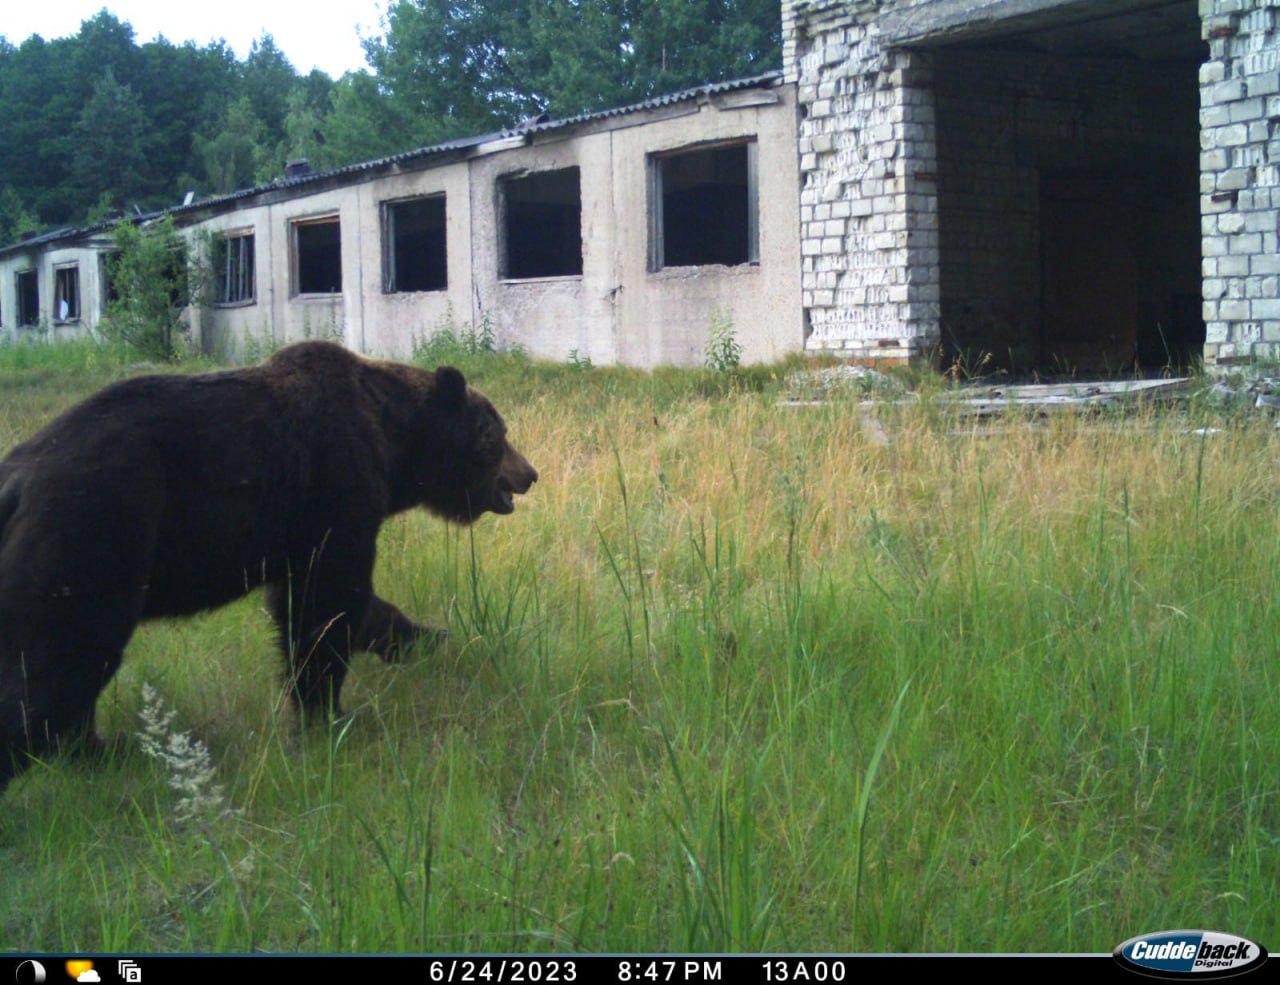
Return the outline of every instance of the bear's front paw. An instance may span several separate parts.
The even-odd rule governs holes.
[[[389,663],[400,662],[408,653],[419,652],[424,654],[432,652],[447,640],[448,636],[447,630],[429,625],[406,620],[407,625],[403,625],[379,647],[374,650],[383,661]]]

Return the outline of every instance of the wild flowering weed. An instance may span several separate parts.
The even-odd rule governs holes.
[[[188,732],[175,732],[173,726],[176,710],[168,708],[160,694],[146,683],[142,690],[144,704],[139,714],[144,726],[139,736],[144,753],[164,765],[168,772],[167,784],[181,795],[174,811],[179,823],[223,814],[227,811],[226,799],[221,785],[214,782],[215,768],[207,746]]]

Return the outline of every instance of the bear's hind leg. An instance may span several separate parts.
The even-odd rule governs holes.
[[[65,752],[91,753],[103,747],[93,729],[97,698],[121,664],[122,652],[116,652],[98,660],[81,658],[63,663],[53,662],[39,672],[30,671],[28,661],[6,666],[0,676],[0,789],[30,765],[31,760]]]

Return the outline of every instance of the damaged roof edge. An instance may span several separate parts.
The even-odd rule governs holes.
[[[125,221],[144,223],[158,218],[164,215],[164,211],[156,211],[132,216],[106,220],[92,225],[81,227],[64,227],[28,237],[12,243],[0,246],[0,257],[32,250],[56,243],[68,243],[89,238],[112,229],[119,223]]]
[[[208,211],[230,210],[243,200],[273,193],[289,193],[327,184],[343,184],[346,179],[362,180],[396,168],[428,161],[436,157],[462,156],[491,146],[491,152],[515,148],[538,135],[729,93],[758,88],[773,88],[783,83],[783,72],[777,70],[751,77],[707,84],[652,98],[633,104],[569,117],[562,120],[548,120],[538,117],[505,130],[467,137],[406,151],[383,158],[290,177],[283,176],[266,184],[156,211],[107,221],[92,226],[63,228],[0,247],[0,256],[51,244],[78,239],[109,229],[123,221],[144,223],[166,215],[178,217]]]

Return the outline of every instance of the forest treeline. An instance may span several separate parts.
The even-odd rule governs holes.
[[[285,159],[307,158],[316,169],[336,167],[462,136],[502,129],[539,113],[559,118],[625,104],[704,83],[754,75],[779,67],[779,0],[490,0],[392,0],[379,34],[363,40],[368,68],[334,79],[319,71],[300,74],[267,34],[241,59],[223,42],[201,46],[158,39],[139,43],[131,26],[105,9],[83,23],[76,35],[55,40],[0,38],[0,244],[45,229],[93,222],[134,209],[147,211],[179,203],[189,191],[202,198],[254,186],[281,175]]]

